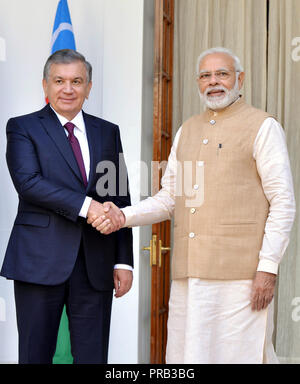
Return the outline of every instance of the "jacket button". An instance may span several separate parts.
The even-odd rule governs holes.
[[[193,208],[190,210],[191,214],[195,214],[196,210],[197,209]]]
[[[191,239],[195,237],[195,233],[191,232],[189,235],[189,236]]]

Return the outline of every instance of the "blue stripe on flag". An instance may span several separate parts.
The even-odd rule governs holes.
[[[76,50],[75,40],[72,25],[71,19],[68,6],[67,0],[60,0],[57,9],[53,30],[52,36],[51,47],[51,54],[61,49],[71,49]]]

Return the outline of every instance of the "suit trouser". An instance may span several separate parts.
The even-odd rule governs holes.
[[[112,297],[112,291],[96,291],[91,285],[88,279],[83,251],[81,248],[71,275],[65,283],[55,286],[46,286],[16,281],[14,282],[16,308],[19,337],[19,364],[51,364],[55,352],[58,332],[62,312],[65,304],[69,321],[71,349],[75,364],[103,364],[107,363]]]

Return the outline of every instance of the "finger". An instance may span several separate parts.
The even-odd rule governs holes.
[[[109,217],[111,221],[111,222],[116,229],[119,229],[120,227],[120,221],[118,217],[114,214],[114,216],[111,212],[109,215]]]
[[[120,282],[120,284],[117,291],[116,292],[115,297],[118,298],[122,297],[127,291],[124,283]]]
[[[130,289],[132,285],[132,279],[123,279],[125,280],[120,280],[119,288],[117,293],[116,294],[117,296],[115,297],[121,297],[127,293]]]
[[[102,216],[98,218],[92,223],[92,225],[95,229],[96,228],[103,224],[104,223],[110,220],[108,218],[107,221],[105,216]]]
[[[121,222],[117,219],[115,217],[111,217],[111,215],[109,218],[110,220],[112,231],[118,231],[121,227]]]
[[[264,310],[268,307],[269,303],[268,300],[265,299],[262,307],[262,310]]]
[[[123,290],[123,285],[122,281],[118,279],[117,284],[116,286],[115,284],[115,297],[118,298],[123,296],[124,295]]]
[[[119,292],[120,296],[119,297],[123,296],[124,295],[130,290],[131,286],[132,285],[128,282],[126,282],[125,284],[124,282],[121,292]]]
[[[273,299],[273,295],[270,296],[269,295],[266,299],[265,297],[265,304],[263,309],[265,309],[269,306]]]
[[[92,225],[95,229],[99,231],[105,227],[105,226],[109,224],[110,223],[106,221],[102,222],[104,221],[97,221],[99,222],[94,222]]]
[[[264,310],[268,307],[269,303],[268,299],[265,298],[263,301],[262,307],[261,310]]]
[[[107,235],[108,235],[114,232],[111,228],[112,227],[107,227],[100,231],[102,233],[100,234]]]
[[[98,217],[95,215],[91,215],[93,216],[89,216],[87,220],[87,223],[90,224],[94,222]]]
[[[92,227],[96,228],[102,224],[103,223],[103,219],[99,219],[95,220],[92,224],[91,223]]]
[[[101,219],[96,221],[92,224],[98,231],[102,229],[106,226],[111,223],[110,220],[111,219]]]
[[[252,311],[256,311],[257,309],[257,305],[258,297],[255,293],[251,299],[251,307]]]
[[[103,222],[98,225],[100,226],[97,226],[97,230],[104,234],[108,234],[108,232],[111,233],[116,231],[119,229],[110,221],[112,220],[108,219]]]
[[[97,227],[97,230],[101,232],[105,231],[110,228],[111,228],[111,224],[110,220],[107,220],[101,224]]]
[[[105,235],[109,235],[115,232],[111,227],[107,228],[103,229],[105,230],[100,231],[101,233],[101,234]]]
[[[122,289],[123,283],[120,277],[119,272],[117,269],[115,272],[115,278],[114,282],[115,288],[115,297],[117,298],[122,296],[119,295],[122,295]]]
[[[257,311],[261,311],[263,309],[265,300],[264,301],[264,296],[260,295],[258,298],[257,303]]]

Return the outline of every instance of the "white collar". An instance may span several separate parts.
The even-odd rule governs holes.
[[[82,110],[78,111],[80,112],[69,122],[72,122],[80,131],[85,132],[85,124],[84,122]],[[65,117],[61,115],[57,112],[54,109],[50,104],[51,109],[54,111],[58,118],[62,126],[64,126],[69,120]]]

